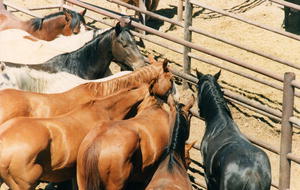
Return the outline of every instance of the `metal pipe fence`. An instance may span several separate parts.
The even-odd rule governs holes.
[[[285,73],[284,77],[273,73],[261,68],[258,68],[246,63],[207,49],[191,42],[192,38],[191,36],[193,32],[201,34],[233,46],[289,66],[294,68],[299,69],[299,65],[281,59],[244,46],[235,42],[230,42],[229,40],[221,38],[200,30],[192,26],[192,18],[193,5],[199,6],[238,20],[258,27],[293,39],[300,40],[299,36],[286,32],[271,28],[225,11],[214,8],[194,0],[185,0],[185,7],[184,24],[179,18],[177,22],[148,11],[142,10],[140,8],[124,3],[119,0],[109,0],[109,1],[146,14],[150,16],[176,25],[184,28],[184,39],[179,39],[145,26],[136,22],[132,22],[132,25],[137,28],[148,32],[178,44],[182,45],[185,49],[179,49],[152,39],[145,35],[133,32],[137,36],[164,47],[183,55],[184,69],[185,73],[171,68],[172,73],[190,83],[197,84],[197,79],[190,75],[191,63],[191,58],[210,64],[255,81],[274,88],[283,91],[283,103],[282,112],[256,102],[250,100],[244,97],[226,90],[224,92],[225,97],[231,101],[253,110],[282,123],[281,136],[281,144],[280,149],[250,136],[246,136],[251,142],[272,152],[280,155],[280,170],[279,185],[274,183],[271,185],[281,190],[290,189],[290,179],[291,161],[300,164],[300,159],[291,151],[292,143],[291,139],[293,126],[300,126],[300,118],[293,116],[294,97],[300,97],[300,93],[294,90],[296,88],[300,89],[300,81],[296,81],[294,73]],[[239,66],[261,74],[267,76],[276,81],[283,82],[282,86],[253,76],[235,69],[230,68],[201,57],[196,54],[191,52],[191,49],[198,51],[229,62]],[[84,2],[76,0],[60,0],[61,5],[60,8],[70,8],[66,3],[81,7],[102,15],[117,19],[121,18],[120,14],[116,14]],[[38,16],[27,9],[19,7],[10,3],[4,2],[8,6],[32,16]],[[270,1],[299,10],[300,6],[278,0],[270,0]],[[36,10],[50,8],[56,8],[57,4],[47,7],[33,8],[30,10]],[[105,23],[106,21],[85,15],[92,19]],[[197,112],[192,112],[195,116],[200,118]],[[197,144],[195,148],[199,148]],[[182,4],[179,1],[178,5]]]

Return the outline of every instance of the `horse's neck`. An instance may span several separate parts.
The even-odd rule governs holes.
[[[100,77],[104,76],[105,73],[109,67],[110,64],[113,58],[112,51],[112,35],[110,30],[109,33],[105,35],[105,37],[99,40],[98,44],[96,45],[99,46],[95,49],[98,51],[94,53],[99,56],[97,56],[96,65],[94,62],[90,62],[88,63],[90,68],[92,69],[97,68],[97,70],[99,70],[98,67],[103,68]]]
[[[232,126],[228,124],[233,122],[230,111],[225,102],[224,97],[219,97],[214,95],[212,90],[206,94],[207,97],[203,96],[202,99],[206,101],[202,101],[202,105],[200,109],[203,114],[204,112],[203,116],[207,125],[207,131],[220,131],[227,127]]]
[[[106,98],[96,102],[93,107],[95,113],[99,112],[98,113],[102,111],[103,110],[107,111],[107,112],[109,116],[114,118],[115,119],[123,119],[131,109],[134,105],[143,99],[148,90],[146,87],[141,87],[141,88],[133,90],[126,90],[116,94],[109,96]]]
[[[27,28],[26,26],[25,30],[26,31],[31,34],[35,37],[48,41],[55,39],[58,35],[62,33],[62,31],[64,28],[64,22],[66,21],[61,20],[64,18],[59,18],[55,19],[51,19],[43,21],[41,29],[35,30],[32,25],[32,20],[26,21]]]

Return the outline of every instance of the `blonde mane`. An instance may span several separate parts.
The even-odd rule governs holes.
[[[129,74],[119,77],[115,79],[103,82],[98,83],[96,82],[92,82],[84,84],[83,83],[84,88],[86,88],[93,93],[90,95],[94,97],[101,96],[106,96],[114,93],[117,92],[122,89],[130,87],[138,87],[140,84],[144,83],[148,83],[152,80],[155,79],[162,73],[163,69],[162,64],[154,64],[152,65],[146,66],[135,71]]]

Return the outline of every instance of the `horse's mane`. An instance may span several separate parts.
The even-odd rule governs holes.
[[[169,156],[168,165],[167,169],[171,172],[175,164],[180,165],[179,160],[175,158],[176,153],[179,158],[184,152],[185,141],[187,140],[189,133],[188,125],[189,125],[187,120],[184,116],[183,114],[182,107],[185,105],[181,104],[177,104],[176,107],[176,113],[175,122],[173,128],[172,133],[169,144],[165,151],[163,157],[162,155],[162,160],[163,160],[168,156]]]
[[[119,77],[115,79],[99,83],[95,82],[91,82],[89,83],[83,84],[83,87],[88,89],[92,92],[92,96],[104,96],[115,93],[116,92],[120,90],[125,88],[138,86],[143,83],[148,82],[149,82],[155,78],[159,75],[159,69],[157,69],[157,65],[150,65],[141,68],[129,74]]]
[[[34,31],[40,30],[42,27],[43,22],[49,19],[59,16],[64,15],[64,13],[63,11],[59,11],[61,12],[52,13],[41,18],[35,17],[37,18],[33,18],[30,20]],[[71,29],[74,29],[79,22],[81,22],[85,23],[84,17],[78,13],[74,11],[70,10],[66,10],[71,14],[72,18],[71,25]]]
[[[71,61],[73,57],[84,57],[86,63],[92,63],[96,62],[98,55],[97,50],[98,52],[99,43],[100,43],[110,37],[110,34],[113,29],[113,28],[110,29],[105,31],[101,33],[96,36],[91,40],[87,42],[81,47],[71,52],[66,53],[58,55],[45,62],[46,63],[53,63],[58,62],[55,60],[59,60],[63,58],[65,59],[65,62]],[[76,65],[74,66],[78,67]]]
[[[226,111],[231,118],[232,118],[231,112],[223,95],[223,90],[222,92],[221,87],[215,79],[214,76],[207,74],[209,75],[203,75],[199,80],[198,85],[198,89],[199,93],[198,98],[199,99],[201,93],[201,100],[205,99],[205,101],[198,101],[198,107],[200,108],[200,112],[200,116],[203,117],[203,114],[210,115],[214,115],[214,113],[209,113],[205,112],[205,113],[201,111],[202,109],[201,108],[207,107],[208,108],[211,106],[218,106],[215,108],[219,110],[221,109]],[[210,104],[212,99],[214,103],[215,101],[215,104]],[[206,109],[209,110],[211,109]]]

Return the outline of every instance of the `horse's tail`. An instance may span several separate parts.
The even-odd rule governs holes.
[[[90,190],[96,190],[101,189],[101,186],[103,186],[100,178],[100,174],[98,168],[98,164],[99,152],[100,142],[94,141],[85,152],[85,156],[82,163],[84,163],[82,165],[84,169],[84,176],[85,180],[83,184],[82,184],[85,188],[83,189]]]

